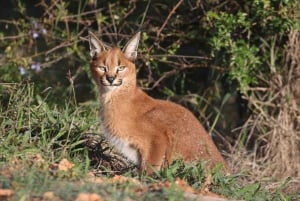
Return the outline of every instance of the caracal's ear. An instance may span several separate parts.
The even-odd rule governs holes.
[[[136,59],[137,55],[137,50],[140,38],[140,36],[141,32],[137,32],[127,43],[124,47],[123,50],[123,52],[128,59],[132,61],[134,61]]]
[[[99,56],[100,53],[106,50],[106,47],[101,40],[99,40],[90,30],[89,32],[89,42],[90,50],[90,54],[93,59]]]

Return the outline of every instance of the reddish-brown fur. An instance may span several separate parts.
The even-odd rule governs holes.
[[[91,55],[93,59],[91,66],[92,75],[100,90],[100,99],[102,106],[101,115],[101,124],[106,137],[128,158],[139,165],[142,170],[144,169],[151,173],[150,165],[160,170],[161,167],[169,164],[175,159],[182,159],[188,162],[203,160],[207,160],[208,167],[221,162],[226,168],[226,163],[212,140],[203,127],[190,111],[179,105],[168,101],[153,99],[136,86],[136,68],[133,62],[136,56],[136,51],[139,38],[139,33],[134,36],[127,44],[124,49],[107,47],[94,35],[90,32],[90,43]],[[113,77],[114,81],[111,84],[108,77]],[[117,86],[108,86],[110,85],[119,85]]]

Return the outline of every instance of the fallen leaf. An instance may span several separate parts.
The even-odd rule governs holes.
[[[50,192],[45,192],[43,195],[43,201],[61,201],[61,199],[59,197],[55,196],[54,192],[52,192],[48,191]]]
[[[120,175],[115,175],[112,179],[111,177],[111,182],[114,183],[118,183],[119,184],[124,183],[128,181],[128,178],[124,176]]]
[[[62,159],[58,164],[58,170],[62,171],[66,171],[74,167],[74,164],[69,162],[67,159]]]
[[[135,201],[130,198],[127,197],[123,200],[126,201]]]
[[[99,184],[103,183],[106,181],[102,178],[94,175],[94,173],[90,172],[88,174],[87,172],[87,177],[88,181]]]
[[[205,196],[213,197],[218,198],[225,198],[222,196],[212,192],[207,189],[203,189],[205,190],[200,190],[202,191],[198,194]]]
[[[10,189],[0,189],[0,197],[8,197],[13,195],[14,193],[14,191]]]
[[[103,201],[102,197],[97,194],[93,193],[82,193],[78,194],[78,195],[75,201]]]
[[[45,162],[45,161],[40,153],[39,153],[35,155],[33,159],[35,160],[35,162],[41,163]]]
[[[186,192],[193,193],[196,191],[185,181],[179,178],[176,178],[175,184],[182,190]]]
[[[120,175],[115,175],[112,179],[111,177],[111,182],[114,183],[121,184],[127,182],[129,182],[136,185],[141,185],[140,181],[136,180],[138,179],[130,178]]]
[[[171,183],[169,181],[166,181],[162,182],[157,182],[153,183],[148,187],[150,191],[158,191],[162,189],[163,188],[169,188],[171,187]]]

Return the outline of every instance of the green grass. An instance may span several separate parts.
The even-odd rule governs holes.
[[[90,156],[90,150],[85,144],[84,136],[88,133],[98,133],[98,103],[78,105],[71,99],[61,106],[47,103],[47,94],[35,94],[33,84],[24,83],[22,84],[0,84],[0,91],[0,189],[11,189],[15,193],[11,196],[4,197],[0,195],[0,200],[42,200],[45,192],[53,192],[60,200],[75,200],[79,193],[83,192],[96,193],[106,200],[124,200],[128,198],[135,200],[193,200],[184,196],[184,189],[178,187],[175,183],[179,178],[185,181],[196,190],[202,189],[205,178],[205,173],[202,167],[202,163],[187,165],[181,161],[177,161],[169,168],[162,171],[151,177],[143,177],[140,181],[133,167],[123,174],[129,179],[124,182],[112,182],[113,172],[106,174],[97,174],[97,177],[102,178],[103,182],[94,182],[89,179],[88,173],[108,167],[99,167]],[[269,193],[260,183],[242,185],[240,179],[247,176],[242,174],[225,177],[219,172],[220,166],[212,170],[212,184],[209,190],[228,198],[260,201],[258,200],[297,200],[296,196],[282,194],[283,187]],[[66,157],[75,166],[67,171],[62,171],[57,168],[57,164]],[[109,150],[103,149],[110,154]]]

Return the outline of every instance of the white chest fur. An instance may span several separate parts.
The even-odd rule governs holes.
[[[137,150],[132,147],[127,140],[124,140],[116,136],[112,135],[105,131],[104,134],[105,138],[121,153],[127,158],[131,161],[136,164],[139,164],[139,159]]]

